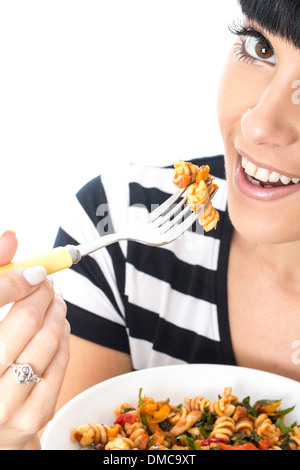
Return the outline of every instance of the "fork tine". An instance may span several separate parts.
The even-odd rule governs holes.
[[[172,241],[178,238],[192,226],[197,220],[200,216],[202,212],[198,213],[192,212],[190,216],[186,218],[183,222],[174,227],[175,226],[169,227],[165,233],[162,234],[169,236],[167,237]]]
[[[193,225],[194,222],[199,218],[211,201],[212,199],[215,195],[218,190],[218,186],[212,193],[210,196],[209,200],[206,205],[202,206],[198,211],[194,212],[181,223],[175,227],[167,228],[166,232],[162,233],[168,236],[169,241],[172,241],[178,238]]]
[[[180,189],[166,200],[165,202],[158,206],[155,210],[151,211],[148,215],[147,222],[150,223],[157,219],[160,216],[170,208],[173,204],[177,202],[177,201],[183,194],[186,191],[187,187]],[[210,181],[207,185],[209,187],[211,183]],[[187,201],[185,199],[182,205]]]
[[[149,222],[153,222],[155,220],[161,215],[171,206],[178,201],[178,200],[186,190],[186,188],[179,190],[171,196],[163,203],[160,205],[153,211],[149,213],[147,221]]]
[[[163,222],[156,227],[162,232],[160,233],[164,233],[169,230],[177,224],[183,222],[181,221],[186,220],[186,216],[191,213],[190,205],[186,205],[186,207],[178,213],[176,217],[175,218],[171,220],[168,213],[165,217],[161,218]],[[179,209],[185,204],[186,204],[186,200],[185,199],[184,204],[178,204],[178,206],[180,205],[181,206]],[[177,211],[171,211],[174,212],[179,212]]]
[[[186,196],[179,202],[170,207],[171,211],[164,211],[166,215],[162,215],[156,218],[151,224],[153,228],[157,228],[163,225],[168,221],[180,211],[179,217],[187,209],[182,210],[182,207],[186,204],[187,200]],[[176,220],[178,217],[177,215]]]

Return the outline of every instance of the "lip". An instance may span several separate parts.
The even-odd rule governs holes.
[[[239,190],[245,195],[250,198],[262,201],[270,201],[286,197],[300,190],[300,183],[286,186],[282,186],[271,188],[265,188],[261,186],[257,186],[248,181],[246,174],[242,166],[242,156],[238,151],[237,165],[236,169],[235,178],[236,184]],[[246,156],[245,154],[242,155]]]
[[[248,161],[252,162],[257,168],[261,168],[269,170],[271,172],[275,172],[282,175],[286,176],[292,179],[298,177],[297,175],[288,173],[288,172],[280,170],[280,169],[272,167],[263,163],[261,163],[257,161],[251,156],[250,156],[246,153],[237,147],[236,146],[236,150],[241,157],[246,157]]]

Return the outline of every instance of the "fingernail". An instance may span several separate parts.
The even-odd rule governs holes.
[[[31,267],[26,269],[23,271],[23,275],[28,283],[32,286],[38,285],[39,284],[45,280],[47,276],[47,273],[44,267],[40,266],[34,266],[36,267]]]
[[[5,236],[7,234],[11,234],[16,235],[16,232],[12,230],[7,230],[3,233],[2,233],[1,237]]]

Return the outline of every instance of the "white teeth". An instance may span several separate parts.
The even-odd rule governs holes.
[[[252,177],[255,177],[256,171],[257,171],[257,167],[253,164],[254,163],[248,162],[245,168],[245,170],[246,174],[247,174]]]
[[[244,157],[242,157],[242,167],[245,169],[248,162],[248,160]]]
[[[257,186],[261,186],[260,182],[252,178],[251,176],[247,175],[247,177],[248,181]]]
[[[289,178],[285,176],[281,176],[280,178],[281,182],[285,185],[287,185],[291,182],[291,178]]]
[[[263,182],[268,182],[269,180],[269,170],[261,168],[258,168],[255,174],[255,178]]]
[[[279,181],[280,179],[280,174],[276,172],[271,172],[270,176],[269,177],[269,182],[275,183]]]
[[[242,167],[244,168],[245,172],[248,176],[248,180],[255,184],[259,184],[258,180],[264,183],[276,183],[281,181],[283,185],[287,185],[291,183],[297,184],[300,182],[300,178],[294,177],[296,178],[291,178],[280,174],[274,171],[272,172],[264,168],[260,168],[251,162],[245,157],[242,157]],[[271,187],[273,186],[266,185],[263,187]],[[252,179],[256,177],[256,180]]]

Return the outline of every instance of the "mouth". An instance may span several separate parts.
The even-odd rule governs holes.
[[[249,159],[249,157],[237,150],[238,154],[238,161],[236,173],[236,182],[240,190],[246,195],[252,198],[262,200],[272,200],[284,197],[300,189],[300,177],[287,174],[280,173],[277,171],[261,166]]]
[[[242,166],[247,176],[248,180],[254,184],[269,188],[282,186],[286,186],[290,184],[298,184],[300,181],[300,177],[290,177],[268,169],[256,166],[253,162],[249,161],[247,157],[242,156]]]

